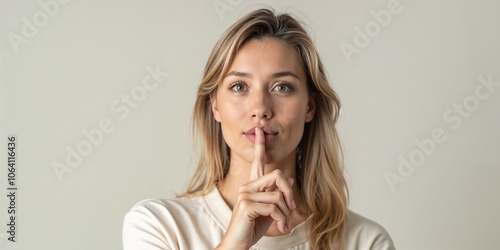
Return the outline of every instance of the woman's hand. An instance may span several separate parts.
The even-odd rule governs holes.
[[[237,201],[233,209],[233,213],[226,234],[217,249],[248,249],[258,241],[268,230],[273,222],[276,221],[279,231],[283,233],[288,233],[290,229],[291,210],[295,208],[292,186],[294,181],[292,178],[287,178],[279,169],[265,175],[264,176],[265,155],[265,140],[263,131],[256,127],[255,132],[256,137],[255,142],[255,146],[249,181],[246,185],[240,187]]]

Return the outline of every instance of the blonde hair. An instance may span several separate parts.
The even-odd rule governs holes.
[[[203,80],[199,86],[193,116],[193,130],[195,137],[201,139],[201,147],[198,165],[185,194],[180,197],[193,197],[206,194],[220,181],[224,179],[229,167],[230,155],[230,150],[223,138],[220,125],[213,117],[210,100],[210,95],[216,91],[218,84],[227,72],[238,50],[250,39],[257,39],[265,37],[272,37],[296,49],[302,61],[310,96],[316,102],[316,108],[313,120],[305,125],[303,137],[298,147],[297,180],[309,210],[313,215],[309,230],[309,241],[313,249],[342,249],[347,209],[348,192],[342,169],[342,151],[335,125],[339,116],[340,106],[339,98],[328,82],[324,69],[314,45],[304,28],[294,18],[287,14],[275,14],[273,10],[259,9],[248,14],[231,26],[221,37],[215,46],[209,58],[205,68]]]

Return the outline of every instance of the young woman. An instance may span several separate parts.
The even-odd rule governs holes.
[[[261,9],[249,13],[229,28],[218,41],[209,58],[197,95],[193,118],[194,129],[201,140],[201,152],[198,167],[186,193],[174,200],[147,200],[139,203],[124,217],[123,242],[125,249],[323,249],[394,249],[391,238],[381,226],[347,209],[347,189],[342,170],[341,149],[335,126],[340,110],[339,98],[329,84],[313,42],[298,22],[288,14],[277,15],[271,10]]]

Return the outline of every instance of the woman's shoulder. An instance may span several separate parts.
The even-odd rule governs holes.
[[[345,233],[345,241],[346,249],[377,249],[390,250],[395,249],[393,242],[390,236],[386,230],[378,223],[350,210],[349,209],[347,216],[347,221]]]
[[[348,210],[347,217],[347,226],[348,230],[355,231],[363,230],[368,231],[384,231],[385,233],[385,230],[381,225],[376,222],[361,215],[351,210]]]
[[[138,202],[132,206],[131,211],[164,211],[162,210],[174,211],[180,209],[184,210],[187,209],[192,208],[198,203],[200,203],[200,197],[196,197],[192,198],[155,198],[145,199]]]
[[[143,200],[135,204],[126,214],[124,218],[122,236],[124,249],[204,249],[200,244],[206,244],[210,243],[215,246],[219,241],[224,232],[207,207],[206,195],[192,198],[154,199],[149,199]]]

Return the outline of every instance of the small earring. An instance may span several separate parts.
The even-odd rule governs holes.
[[[300,147],[297,147],[296,154],[296,156],[297,162],[296,162],[298,170],[301,170],[302,168],[302,151]]]
[[[300,147],[298,147],[296,151],[296,182],[298,187],[300,188],[301,186],[301,181],[303,173],[302,155],[302,151]]]

